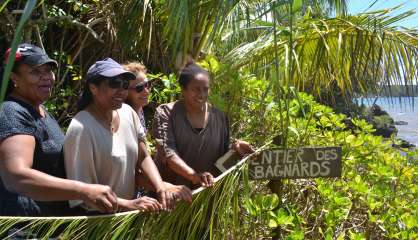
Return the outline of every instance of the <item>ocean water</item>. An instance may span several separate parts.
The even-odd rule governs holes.
[[[393,97],[391,98],[377,98],[376,102],[381,108],[390,114],[392,118],[396,121],[404,121],[408,123],[407,125],[395,125],[398,130],[398,137],[418,146],[418,97]],[[359,103],[363,102],[366,106],[372,105],[376,98],[361,98],[357,99]]]

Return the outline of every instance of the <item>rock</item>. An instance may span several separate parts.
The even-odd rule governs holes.
[[[408,122],[404,121],[396,121],[395,120],[394,125],[408,125]]]
[[[405,140],[401,139],[397,139],[395,143],[394,142],[393,147],[406,148],[414,148],[417,147],[413,144],[412,144]]]
[[[374,104],[370,107],[370,111],[373,116],[376,116],[389,115],[386,111],[382,110],[383,109],[379,106],[380,105]]]
[[[371,122],[374,127],[376,130],[374,134],[380,136],[387,138],[392,137],[390,136],[394,134],[396,135],[397,134],[397,130],[394,124],[394,120],[388,115],[382,115],[378,116],[375,116],[373,117]]]
[[[390,138],[393,134],[397,135],[397,130],[394,123],[395,123],[392,117],[378,105],[375,104],[366,110],[366,117],[365,115],[366,120],[372,124],[376,130],[374,133],[374,135],[382,136],[386,138]]]
[[[381,136],[385,138],[390,138],[394,133],[396,136],[397,132],[397,129],[395,127],[391,127],[390,126],[386,127],[376,128],[376,132],[375,130],[374,135],[379,136]]]

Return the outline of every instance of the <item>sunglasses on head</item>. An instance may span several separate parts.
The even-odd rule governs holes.
[[[116,89],[121,88],[125,90],[127,90],[129,87],[129,80],[122,78],[117,77],[115,78],[109,78],[108,81],[108,86],[113,89]]]
[[[139,83],[132,88],[130,88],[134,90],[138,93],[142,92],[145,88],[149,88],[148,89],[151,87],[151,83],[147,80],[144,81],[146,82]]]

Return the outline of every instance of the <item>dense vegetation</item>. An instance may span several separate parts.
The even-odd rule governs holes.
[[[392,147],[393,140],[373,136],[374,128],[365,121],[336,113],[330,106],[349,108],[353,95],[380,92],[383,84],[410,84],[417,75],[418,38],[416,29],[401,29],[396,26],[397,22],[413,14],[413,10],[392,15],[391,10],[349,15],[346,10],[346,1],[339,0],[317,1],[238,1],[177,1],[173,0],[85,1],[75,0],[45,1],[37,4],[27,23],[21,30],[18,26],[19,15],[12,10],[23,9],[24,1],[5,1],[0,7],[0,51],[3,52],[22,29],[24,39],[44,46],[60,64],[56,74],[55,93],[46,105],[64,128],[75,111],[75,102],[82,86],[82,77],[91,63],[105,56],[110,56],[120,61],[141,60],[150,70],[152,77],[159,77],[152,92],[152,100],[157,104],[177,99],[179,95],[175,72],[187,56],[193,57],[212,74],[210,102],[228,113],[231,120],[233,134],[259,147],[272,142],[286,147],[307,146],[343,146],[343,176],[337,179],[283,180],[281,195],[272,194],[268,182],[248,180],[247,166],[243,165],[218,182],[215,186],[196,195],[192,205],[180,204],[175,211],[157,216],[137,213],[90,219],[35,220],[31,227],[49,235],[59,226],[68,226],[63,234],[75,234],[80,237],[126,239],[135,237],[153,239],[196,239],[205,232],[215,239],[254,239],[274,236],[283,239],[418,239],[418,176],[417,151],[405,149],[405,157]],[[1,219],[0,235],[19,219]]]
[[[418,184],[418,150],[410,151],[403,157],[398,150],[392,148],[392,140],[372,135],[374,128],[364,120],[354,119],[347,122],[347,118],[342,114],[337,114],[330,108],[314,101],[312,96],[302,93],[294,92],[287,110],[280,113],[279,106],[285,102],[270,101],[269,107],[263,114],[264,124],[259,124],[256,107],[250,103],[246,116],[242,120],[247,122],[241,129],[242,133],[252,137],[253,132],[262,132],[267,124],[272,132],[280,127],[281,116],[290,120],[288,142],[290,147],[306,145],[315,146],[339,145],[343,147],[343,173],[340,179],[317,179],[285,180],[280,198],[275,194],[271,194],[266,181],[248,181],[248,170],[246,165],[234,171],[211,188],[200,193],[196,196],[192,205],[180,204],[173,212],[159,215],[137,214],[124,215],[94,219],[83,219],[39,220],[32,228],[44,230],[43,234],[51,234],[57,226],[72,222],[67,233],[90,238],[124,238],[145,237],[151,239],[171,238],[176,239],[196,239],[206,231],[210,231],[213,238],[254,239],[270,237],[279,232],[280,238],[287,239],[414,239],[418,237]],[[252,84],[261,82],[253,78],[245,80],[244,91],[252,90]],[[260,143],[270,140],[264,136],[260,135],[250,139]],[[259,94],[254,93],[247,97],[257,99]],[[207,210],[211,218],[207,226]],[[81,232],[82,228],[87,228],[87,232]],[[259,86],[261,91],[267,86]]]
[[[407,156],[403,156],[396,150],[392,148],[392,141],[373,136],[373,127],[363,120],[353,119],[347,123],[345,115],[336,114],[328,107],[315,103],[312,97],[305,94],[299,94],[299,100],[291,100],[290,107],[291,125],[292,131],[288,140],[292,146],[306,145],[321,146],[338,145],[343,147],[343,174],[341,179],[287,180],[284,184],[284,188],[279,209],[274,207],[280,202],[275,195],[265,195],[259,193],[260,188],[256,188],[251,198],[243,200],[249,221],[259,223],[259,229],[267,225],[271,228],[281,225],[283,235],[290,239],[347,239],[383,239],[388,238],[413,239],[417,237],[418,204],[417,199],[417,151],[408,152]],[[270,116],[278,116],[273,109],[267,113],[274,113]],[[305,109],[305,115],[301,112]]]

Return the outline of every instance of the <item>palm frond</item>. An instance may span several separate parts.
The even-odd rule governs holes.
[[[328,89],[335,85],[349,93],[370,90],[383,83],[382,79],[387,79],[390,84],[411,84],[417,75],[416,66],[417,66],[416,57],[418,53],[418,36],[416,31],[401,31],[394,27],[393,23],[412,15],[414,11],[409,11],[397,16],[389,16],[382,11],[377,14],[362,14],[345,18],[303,20],[294,26],[293,59],[297,68],[292,73],[291,84],[303,91],[311,90],[319,96],[322,88]],[[290,48],[288,40],[289,32],[287,28],[279,28],[277,35],[278,40],[276,48],[272,31],[266,31],[255,41],[243,44],[237,47],[226,56],[226,61],[231,63],[234,69],[238,69],[245,66],[250,68],[259,62],[275,62],[271,52],[277,52],[285,64],[281,67],[281,71],[286,72],[289,55],[288,49]]]
[[[248,174],[247,161],[262,150],[266,148],[270,141],[253,153],[242,159],[234,166],[216,178],[214,186],[209,188],[200,188],[193,191],[193,202],[189,205],[181,201],[172,212],[166,212],[155,214],[133,211],[113,214],[93,216],[55,217],[0,217],[0,237],[7,238],[15,235],[24,233],[26,237],[34,237],[44,239],[60,236],[65,239],[171,239],[200,239],[205,236],[216,239],[222,239],[233,234],[229,230],[231,223],[238,224],[239,211],[238,198],[245,197],[240,189],[240,182],[244,185],[248,184],[248,177],[243,178],[247,180],[242,182],[242,174]]]

